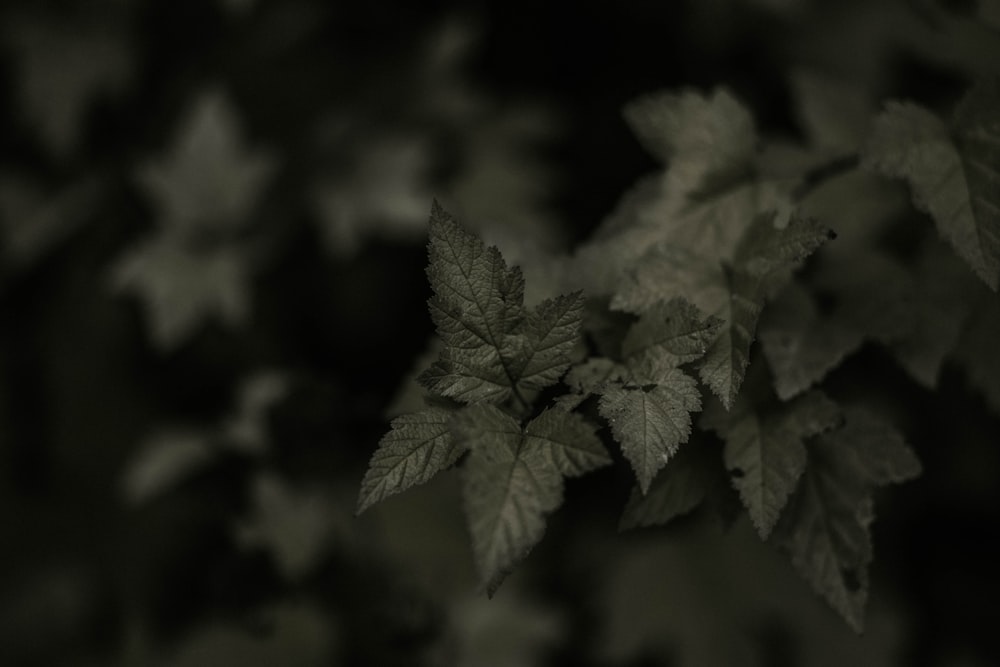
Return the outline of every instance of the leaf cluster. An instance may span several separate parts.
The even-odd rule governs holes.
[[[779,164],[763,146],[749,111],[724,87],[707,94],[691,90],[647,96],[626,107],[625,118],[643,145],[665,166],[639,183],[592,238],[568,256],[551,258],[564,293],[526,309],[524,276],[435,203],[431,212],[428,275],[433,293],[428,305],[442,346],[438,357],[419,377],[429,407],[396,418],[377,449],[362,483],[358,512],[454,466],[461,466],[464,506],[481,583],[490,593],[543,537],[546,517],[562,505],[564,480],[611,465],[617,449],[636,479],[621,519],[621,529],[661,525],[721,497],[731,486],[761,539],[787,553],[795,569],[860,633],[868,594],[874,490],[919,475],[921,465],[896,428],[875,410],[834,399],[820,386],[829,373],[868,341],[884,345],[918,383],[931,387],[948,359],[969,367],[968,378],[997,404],[996,357],[986,336],[998,332],[995,295],[969,281],[973,273],[994,292],[999,278],[1000,97],[994,84],[977,84],[959,104],[950,122],[910,103],[891,103],[865,126],[860,106],[844,117],[825,113],[823,100],[839,99],[825,83],[803,74],[797,80],[798,102],[810,143],[799,147],[796,159]],[[907,182],[916,211],[928,213],[954,254],[927,235],[909,266],[879,243],[879,233],[824,210],[824,188],[846,184],[889,201],[891,190],[883,175]],[[839,146],[859,152],[829,159]],[[881,211],[872,226],[888,225]]]

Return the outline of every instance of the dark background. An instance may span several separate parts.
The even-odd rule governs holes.
[[[530,237],[553,249],[572,247],[597,226],[628,187],[654,167],[620,118],[622,105],[640,94],[665,88],[727,86],[754,111],[762,135],[800,138],[788,82],[794,67],[809,67],[860,85],[874,100],[904,98],[947,111],[975,76],[1000,71],[995,29],[975,22],[977,3],[714,0],[710,2],[405,2],[68,1],[3,3],[0,16],[0,654],[4,665],[449,664],[728,664],[726,644],[750,646],[761,664],[988,665],[996,657],[998,421],[955,369],[946,369],[936,393],[917,388],[878,350],[866,349],[838,371],[840,378],[863,373],[903,411],[903,430],[924,462],[925,476],[880,498],[869,632],[858,640],[793,573],[739,530],[727,537],[695,520],[633,537],[615,534],[620,488],[606,478],[576,483],[538,550],[492,602],[477,595],[453,477],[445,478],[355,520],[354,501],[365,465],[387,425],[387,411],[430,337],[422,224],[436,195],[489,238]],[[243,251],[247,279],[236,284],[249,313],[232,323],[213,310],[211,273],[159,306],[149,292],[113,288],[112,273],[130,251],[179,227],[140,176],[144,165],[166,159],[206,91],[221,91],[234,113],[243,151],[270,155],[270,176],[240,194],[253,204],[236,226],[197,218],[176,243],[196,261]],[[406,175],[423,206],[398,212],[377,202],[410,200],[385,165],[364,162],[385,144],[393,156],[416,144],[420,156]],[[202,298],[210,304],[183,332],[164,341],[150,334],[155,319]],[[149,280],[173,284],[184,264],[143,268]],[[136,472],[149,451],[160,451],[151,482]],[[341,219],[317,205],[317,192],[334,192]],[[492,169],[472,187],[461,179],[484,164]],[[503,206],[490,221],[472,219],[495,200]],[[219,190],[237,186],[224,173],[207,176]],[[465,47],[434,57],[449,35]],[[261,436],[249,446],[234,423]],[[240,399],[249,386],[266,398]]]

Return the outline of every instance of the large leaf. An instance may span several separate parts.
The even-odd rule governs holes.
[[[864,163],[870,168],[891,176],[904,179],[909,183],[915,205],[932,216],[941,234],[984,282],[996,291],[1000,285],[1000,136],[1000,84],[993,82],[979,84],[965,96],[957,108],[951,123],[947,124],[930,111],[912,103],[890,102],[877,120],[864,151]]]
[[[450,412],[439,408],[430,408],[419,412],[406,414],[393,419],[391,429],[382,439],[370,462],[361,486],[357,510],[359,514],[374,504],[415,485],[427,482],[437,473],[455,463],[464,450],[453,441],[450,429]]]
[[[575,293],[545,300],[530,312],[523,307],[524,281],[519,268],[509,269],[496,247],[487,247],[475,236],[463,229],[456,220],[435,202],[431,213],[428,276],[434,293],[429,303],[433,319],[445,346],[438,360],[418,380],[434,394],[468,403],[485,402],[501,403],[513,397],[525,408],[531,393],[555,383],[570,364],[570,353],[578,340],[583,304],[582,294]]]
[[[741,402],[717,429],[725,441],[724,459],[735,487],[753,523],[762,539],[767,539],[806,467],[805,439],[833,427],[841,416],[837,406],[821,394],[813,392],[771,409],[763,409]]]
[[[864,608],[868,594],[868,567],[872,559],[872,544],[869,528],[874,518],[872,494],[876,487],[913,478],[921,471],[919,462],[898,433],[890,426],[863,410],[848,409],[843,427],[819,436],[809,443],[806,469],[775,530],[774,538],[790,555],[795,568],[846,620],[854,630],[861,633],[864,623]]]
[[[565,456],[553,457],[553,448],[559,449],[544,427],[536,438],[545,442],[546,446],[530,446],[518,422],[494,406],[479,404],[465,409],[456,415],[455,435],[459,442],[472,449],[464,468],[463,490],[464,506],[469,526],[475,562],[483,586],[491,596],[510,571],[541,539],[545,530],[545,516],[561,505],[563,494],[563,478],[555,462],[567,463],[572,460]]]

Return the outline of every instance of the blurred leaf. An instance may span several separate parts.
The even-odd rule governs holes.
[[[868,569],[873,555],[869,529],[874,517],[872,493],[878,486],[906,481],[920,475],[920,463],[898,433],[890,426],[865,411],[850,408],[846,412],[844,425],[811,441],[808,446],[808,465],[776,528],[774,538],[790,555],[794,566],[818,593],[822,595],[856,632],[862,632],[869,580]]]
[[[913,103],[890,102],[877,120],[864,150],[864,162],[869,168],[893,177],[905,179],[910,185],[914,204],[932,216],[941,234],[984,282],[996,291],[1000,282],[1000,199],[996,183],[1000,176],[1000,125],[996,120],[1000,111],[1000,90],[997,83],[981,83],[972,89],[957,107],[951,125],[947,124],[931,112]]]
[[[304,604],[294,605],[287,603],[268,612],[270,630],[261,636],[251,634],[245,629],[217,623],[206,625],[190,636],[172,651],[170,656],[153,663],[163,667],[202,667],[208,665],[223,667],[272,667],[276,665],[298,665],[305,666],[330,664],[336,658],[338,646],[343,642],[336,622],[317,606]]]
[[[732,478],[732,484],[737,489],[754,525],[762,540],[768,538],[806,467],[807,455],[805,440],[837,425],[841,415],[838,406],[818,392],[812,392],[768,410],[739,401],[728,416],[716,415],[714,420],[706,419],[725,441],[724,460]]]
[[[319,215],[320,231],[328,252],[338,257],[349,257],[357,253],[364,241],[373,236],[394,240],[417,241],[425,231],[427,202],[432,198],[430,181],[431,149],[426,140],[418,136],[394,138],[367,138],[355,149],[359,154],[353,163],[348,155],[341,158],[346,165],[345,173],[333,176],[314,188],[314,199]]]
[[[23,120],[35,128],[48,150],[57,157],[65,159],[77,151],[91,105],[102,96],[121,94],[131,82],[136,61],[123,17],[98,10],[91,14],[54,20],[50,15],[3,15],[2,39],[13,48],[17,62],[17,98]]]
[[[123,475],[122,486],[126,502],[134,506],[146,503],[211,465],[218,457],[218,449],[213,445],[210,433],[194,430],[171,430],[154,434],[145,440],[131,459]]]
[[[21,270],[30,266],[59,244],[67,239],[78,227],[95,214],[103,188],[103,181],[98,177],[87,179],[53,193],[48,192],[26,178],[14,174],[2,173],[0,177],[0,250],[3,261],[15,270]]]
[[[559,612],[522,595],[512,592],[491,600],[478,597],[460,601],[451,610],[451,631],[455,645],[455,665],[459,667],[526,667],[547,665],[546,652],[563,640],[568,633],[568,620]]]
[[[243,546],[263,546],[271,552],[280,573],[288,581],[297,582],[312,572],[331,546],[338,516],[346,514],[345,509],[337,507],[327,492],[318,489],[304,488],[300,485],[293,486],[270,473],[261,473],[254,481],[252,489],[252,515],[237,526],[237,537]]]
[[[113,264],[111,277],[113,290],[122,293],[131,293],[140,298],[154,345],[163,352],[175,349],[193,335],[210,319],[232,327],[243,325],[249,319],[250,299],[250,270],[244,253],[236,246],[227,245],[213,251],[193,252],[169,236],[158,236],[130,249]]]
[[[276,167],[274,159],[268,154],[247,147],[240,130],[238,112],[220,91],[212,91],[203,94],[192,103],[176,131],[173,143],[161,158],[147,162],[138,169],[137,176],[140,185],[159,207],[159,223],[165,234],[177,234],[186,240],[214,240],[245,225]]]

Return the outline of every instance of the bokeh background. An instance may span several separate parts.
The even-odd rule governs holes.
[[[602,478],[574,482],[543,543],[491,601],[478,594],[454,476],[446,475],[355,519],[355,498],[365,466],[391,416],[412,400],[404,386],[433,333],[425,305],[425,226],[433,197],[516,262],[533,262],[579,243],[611,212],[622,193],[654,165],[622,121],[621,106],[639,94],[667,88],[727,86],[752,109],[763,134],[793,141],[803,133],[793,103],[793,77],[806,69],[849,83],[873,101],[904,98],[947,111],[974,77],[1000,75],[1000,4],[994,1],[730,0],[579,2],[236,0],[5,0],[0,18],[0,665],[86,665],[470,665],[995,665],[1000,461],[998,418],[954,369],[946,369],[937,393],[917,388],[878,350],[864,350],[838,373],[867,373],[883,395],[893,395],[903,430],[924,462],[924,478],[881,497],[868,631],[858,638],[742,523],[724,532],[709,521],[685,520],[670,528],[618,535],[621,486]]]

